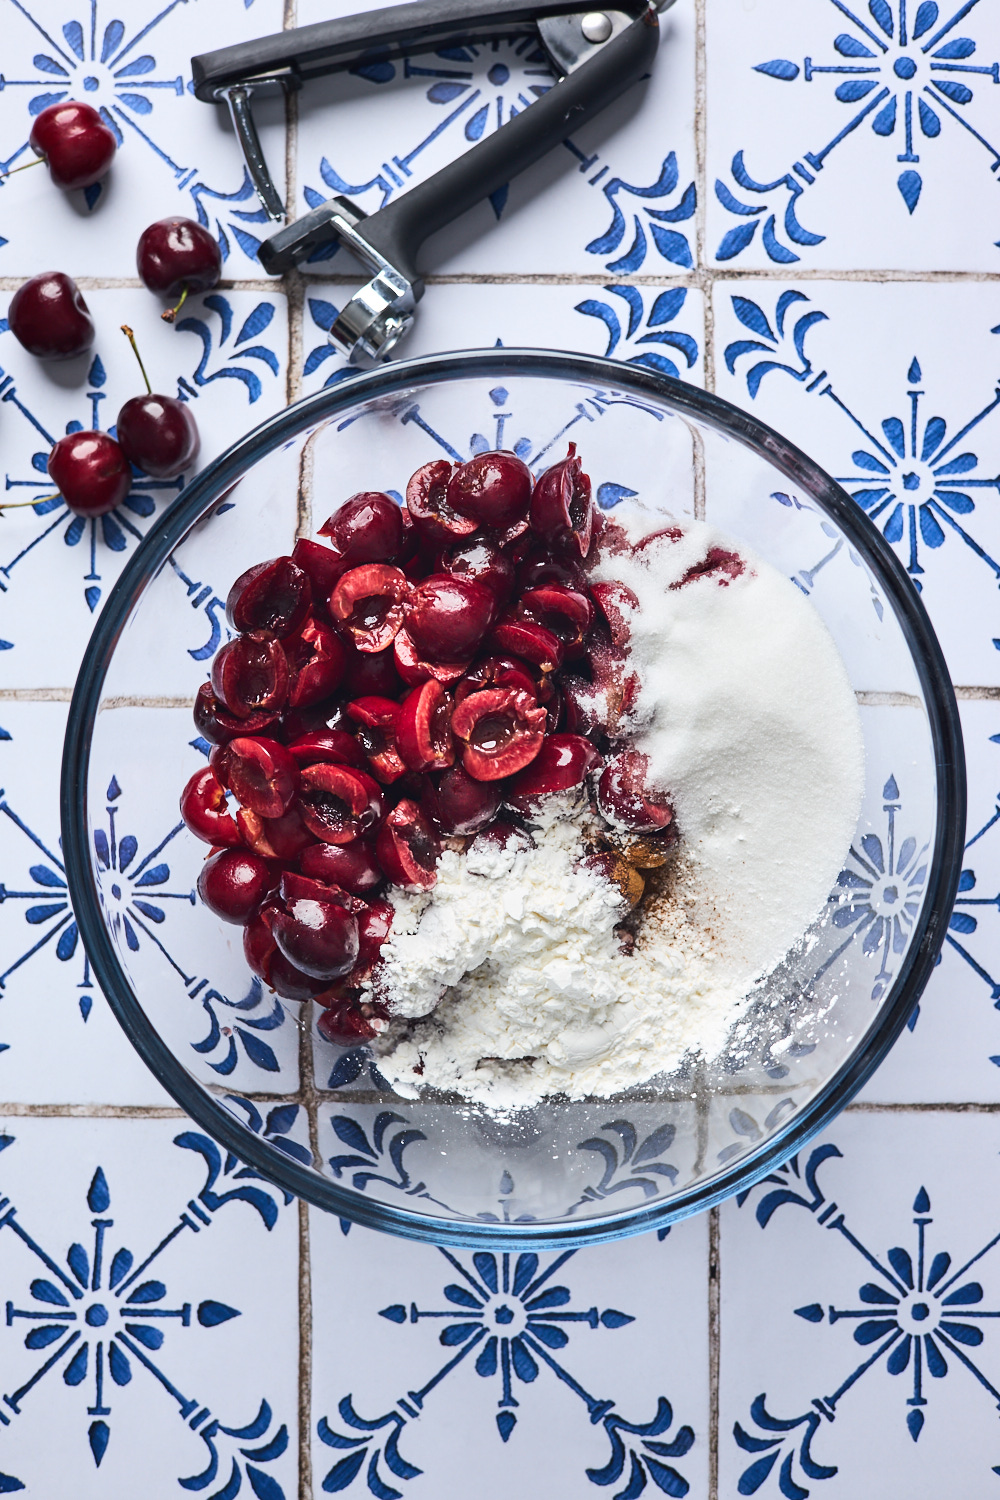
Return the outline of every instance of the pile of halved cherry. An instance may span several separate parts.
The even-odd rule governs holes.
[[[180,802],[188,829],[213,846],[197,883],[202,899],[220,918],[245,925],[244,949],[251,969],[284,998],[320,1002],[320,1031],[339,1044],[372,1037],[387,1027],[388,1011],[361,986],[372,974],[391,926],[394,907],[379,894],[388,882],[411,892],[432,888],[443,840],[482,834],[505,842],[516,825],[524,829],[542,797],[590,783],[598,810],[613,831],[665,841],[672,835],[670,804],[646,784],[646,760],[619,736],[619,723],[636,698],[638,682],[628,665],[629,617],[639,602],[621,583],[589,581],[585,563],[597,552],[600,531],[614,551],[613,528],[594,510],[590,482],[571,443],[567,457],[533,481],[527,465],[510,451],[485,452],[458,466],[442,459],[427,463],[410,478],[402,508],[387,493],[363,492],[346,501],[319,531],[330,545],[300,539],[290,555],[263,562],[241,575],[228,596],[227,617],[237,635],[219,650],[193,710],[198,729],[213,745],[208,765],[190,778]]]

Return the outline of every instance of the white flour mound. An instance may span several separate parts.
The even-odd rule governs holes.
[[[374,985],[398,1019],[378,1045],[380,1070],[399,1092],[414,1097],[423,1086],[452,1090],[501,1110],[530,1105],[551,1094],[606,1097],[676,1067],[687,1054],[718,1055],[752,985],[780,961],[821,910],[853,835],[863,785],[863,747],[856,703],[836,647],[818,615],[791,583],[715,530],[696,522],[634,554],[607,557],[593,577],[624,582],[641,600],[632,625],[631,664],[642,685],[628,735],[650,759],[650,782],[670,795],[682,839],[673,894],[650,905],[630,954],[615,931],[628,909],[616,886],[584,864],[586,830],[594,823],[585,796],[546,798],[531,845],[521,836],[502,847],[478,838],[465,853],[444,852],[431,893],[390,893],[397,914]],[[670,589],[714,545],[741,552],[747,570],[725,586],[710,576]]]

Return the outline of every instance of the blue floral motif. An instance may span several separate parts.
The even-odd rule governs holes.
[[[326,191],[307,185],[303,191],[307,206],[314,209],[333,192],[355,198],[372,195],[369,212],[381,207],[413,177],[413,163],[438,137],[459,132],[472,145],[516,116],[550,88],[553,80],[546,56],[532,38],[498,39],[487,47],[470,45],[443,49],[432,56],[414,53],[395,62],[375,52],[351,71],[378,88],[398,79],[429,78],[425,102],[447,113],[431,122],[415,145],[374,169],[369,177],[352,182],[324,156],[317,167]],[[690,270],[694,263],[689,237],[673,226],[693,219],[696,208],[696,188],[692,181],[669,208],[663,204],[678,190],[679,170],[674,151],[665,156],[656,179],[648,185],[632,184],[600,162],[599,152],[585,152],[570,138],[563,142],[591,187],[599,187],[613,216],[606,232],[586,245],[587,253],[611,258],[605,268],[615,274],[635,272],[643,266],[651,243],[664,262]],[[639,199],[643,211],[631,213],[632,241],[625,253],[617,256],[630,225],[618,197]],[[496,219],[501,218],[509,196],[506,184],[489,196]],[[332,259],[339,247],[335,243],[321,247],[310,256],[310,262]],[[485,76],[473,75],[472,64],[492,58]]]
[[[970,865],[963,869],[960,876],[958,892],[945,941],[987,986],[995,1008],[1000,1010],[1000,982],[985,965],[993,967],[990,951],[981,951],[992,935],[991,930],[981,925],[990,908],[1000,913],[1000,893],[992,896],[971,893],[978,890],[976,870]],[[965,847],[967,853],[983,839],[989,837],[1000,821],[1000,798],[984,824],[968,840]],[[990,736],[990,743],[1000,745],[1000,734]],[[1000,1055],[993,1055],[989,1060],[1000,1068]],[[973,950],[979,949],[979,957]]]
[[[690,182],[674,206],[655,208],[644,206],[645,219],[636,211],[631,214],[633,238],[627,251],[606,263],[606,269],[616,274],[633,273],[641,269],[646,261],[650,238],[663,260],[686,269],[693,268],[691,245],[686,235],[669,226],[693,219],[697,204],[695,183]],[[624,241],[628,227],[627,219],[618,201],[619,193],[650,202],[661,202],[675,192],[680,177],[675,153],[671,152],[663,159],[657,180],[646,186],[634,185],[615,175],[601,189],[614,213],[608,231],[585,246],[588,253],[603,257],[618,251]],[[598,157],[585,157],[569,142],[565,143],[581,161],[580,171],[588,171]],[[589,182],[595,186],[609,170],[605,165]]]
[[[766,1189],[756,1200],[755,1218],[765,1230],[778,1210],[791,1205],[805,1210],[819,1227],[839,1234],[865,1264],[865,1274],[877,1277],[859,1286],[858,1307],[839,1308],[816,1301],[795,1309],[795,1314],[812,1325],[849,1321],[855,1343],[865,1350],[875,1346],[829,1395],[814,1397],[811,1410],[787,1420],[768,1412],[766,1392],[751,1403],[750,1417],[760,1436],[735,1423],[734,1438],[742,1452],[757,1455],[741,1476],[736,1490],[743,1496],[755,1494],[778,1466],[778,1490],[790,1500],[803,1500],[811,1493],[796,1476],[819,1481],[837,1474],[837,1467],[820,1464],[811,1454],[811,1444],[823,1420],[834,1422],[839,1402],[870,1371],[883,1362],[890,1377],[908,1373],[904,1418],[909,1437],[916,1443],[924,1427],[931,1381],[944,1379],[953,1368],[964,1367],[997,1403],[1000,1394],[967,1351],[984,1344],[984,1327],[976,1320],[1000,1317],[1000,1311],[981,1309],[985,1290],[968,1272],[1000,1243],[999,1233],[952,1270],[952,1254],[941,1249],[932,1254],[929,1239],[931,1199],[921,1186],[913,1202],[912,1249],[894,1245],[883,1256],[870,1250],[848,1227],[845,1212],[827,1198],[816,1178],[824,1163],[843,1154],[830,1142],[813,1149],[803,1171],[797,1156],[736,1198],[742,1208],[759,1189]]]
[[[179,821],[137,864],[138,842],[132,834],[119,835],[116,824],[117,810],[114,804],[122,792],[114,777],[108,789],[107,827],[94,829],[94,841],[97,864],[99,898],[106,911],[110,932],[133,952],[138,952],[143,938],[154,945],[181,981],[190,998],[199,1000],[210,1026],[205,1037],[191,1044],[193,1050],[206,1058],[223,1046],[223,1055],[207,1065],[224,1078],[232,1074],[238,1063],[237,1039],[247,1059],[259,1070],[273,1074],[281,1070],[276,1055],[262,1034],[284,1026],[288,1017],[281,1001],[272,995],[265,998],[260,980],[249,975],[247,992],[240,1000],[231,1000],[206,978],[189,972],[154,930],[167,921],[163,902],[174,900],[197,904],[196,891],[176,892],[161,889],[170,879],[170,867],[160,857],[185,825]],[[232,1025],[220,1023],[217,1006],[237,1012]]]
[[[798,306],[810,302],[805,293],[791,288],[778,296],[772,322],[762,307],[745,296],[733,295],[731,304],[738,319],[755,337],[732,341],[725,350],[726,367],[735,375],[737,362],[750,355],[754,361],[744,369],[750,399],[756,398],[762,381],[773,372],[783,372],[800,384],[804,392],[828,398],[863,437],[865,443],[851,452],[853,472],[835,475],[891,543],[901,548],[913,586],[920,592],[925,569],[920,558],[941,548],[953,535],[1000,580],[1000,564],[971,532],[967,518],[976,513],[976,490],[993,490],[1000,496],[1000,476],[982,474],[978,454],[961,448],[971,432],[1000,406],[1000,391],[994,390],[985,405],[948,434],[948,422],[940,415],[923,416],[922,367],[915,356],[907,367],[904,411],[882,418],[879,435],[839,396],[826,369],[816,371],[804,347],[810,329],[828,317],[821,310]]]
[[[35,1371],[16,1389],[4,1394],[0,1423],[7,1428],[52,1371],[59,1369],[65,1386],[86,1390],[87,1439],[95,1465],[100,1466],[111,1440],[114,1390],[124,1388],[144,1369],[177,1405],[180,1419],[201,1436],[210,1453],[205,1472],[178,1481],[183,1488],[200,1491],[213,1482],[219,1471],[220,1447],[235,1447],[228,1485],[214,1496],[236,1496],[244,1474],[255,1493],[267,1500],[285,1500],[277,1480],[254,1465],[273,1462],[288,1448],[288,1429],[281,1425],[262,1446],[238,1446],[264,1438],[272,1424],[272,1408],[263,1400],[254,1421],[244,1427],[224,1427],[199,1398],[185,1396],[167,1372],[159,1351],[196,1323],[209,1330],[240,1316],[240,1310],[213,1298],[171,1305],[166,1281],[147,1274],[184,1231],[202,1232],[214,1223],[214,1214],[231,1202],[242,1201],[253,1208],[270,1231],[280,1212],[272,1191],[243,1181],[257,1175],[230,1158],[223,1167],[218,1148],[205,1136],[186,1131],[174,1139],[177,1146],[201,1155],[207,1168],[204,1188],[185,1206],[174,1225],[140,1257],[124,1245],[112,1250],[111,1190],[104,1169],[97,1167],[85,1196],[90,1219],[85,1243],[75,1241],[63,1255],[48,1252],[19,1220],[17,1207],[0,1193],[0,1230],[9,1229],[38,1261],[41,1274],[6,1304],[6,1328],[15,1330],[29,1351],[48,1351]],[[0,1493],[24,1487],[0,1475]],[[240,1184],[222,1192],[215,1191],[221,1177]],[[2,1136],[0,1151],[13,1144],[14,1137]]]
[[[442,109],[446,114],[429,122],[423,135],[413,146],[379,165],[368,179],[355,182],[346,179],[325,156],[317,169],[327,192],[308,185],[302,190],[309,209],[319,206],[332,192],[355,197],[371,194],[374,200],[369,212],[383,206],[413,175],[413,163],[439,137],[460,131],[466,142],[473,144],[524,111],[553,85],[547,58],[533,37],[510,38],[498,38],[490,44],[447,47],[433,54],[412,53],[394,61],[375,50],[350,71],[378,88],[398,79],[428,79],[423,96],[435,114]],[[501,217],[509,194],[506,184],[489,196],[496,218]],[[335,242],[321,247],[310,256],[310,263],[331,259],[340,248]],[[472,65],[486,56],[492,60],[484,78],[476,79]]]
[[[393,1302],[378,1314],[395,1325],[413,1327],[425,1319],[443,1320],[439,1343],[453,1354],[419,1389],[407,1391],[386,1414],[371,1420],[358,1414],[349,1394],[338,1403],[339,1423],[334,1427],[324,1416],[318,1424],[318,1435],[327,1446],[344,1453],[322,1480],[325,1493],[345,1491],[364,1469],[368,1490],[381,1500],[398,1500],[402,1493],[385,1480],[380,1464],[398,1479],[411,1480],[422,1472],[401,1455],[398,1444],[405,1423],[420,1416],[428,1396],[475,1351],[474,1371],[482,1380],[499,1380],[496,1425],[501,1441],[507,1443],[517,1424],[517,1410],[545,1366],[585,1404],[591,1423],[603,1425],[611,1449],[607,1465],[584,1471],[592,1484],[603,1487],[619,1483],[629,1465],[627,1481],[614,1500],[634,1500],[650,1480],[665,1494],[679,1499],[688,1493],[689,1483],[670,1461],[684,1457],[695,1441],[692,1429],[685,1425],[668,1441],[665,1436],[674,1419],[670,1403],[660,1395],[654,1417],[646,1423],[632,1423],[617,1413],[615,1401],[592,1396],[551,1353],[567,1348],[574,1329],[617,1330],[635,1319],[615,1308],[571,1310],[572,1294],[566,1285],[551,1285],[551,1279],[577,1252],[571,1250],[553,1258],[543,1270],[537,1254],[476,1252],[469,1262],[441,1248],[439,1252],[460,1279],[443,1286],[444,1308],[421,1309],[415,1303]]]
[[[860,847],[851,846],[847,864],[838,877],[838,894],[830,898],[833,904],[832,921],[835,928],[850,929],[850,937],[823,966],[828,968],[849,944],[861,939],[864,954],[881,958],[870,995],[873,1001],[880,999],[894,978],[893,964],[908,948],[926,882],[928,845],[909,835],[900,839],[897,820],[902,804],[897,781],[890,775],[883,788],[885,827],[884,836],[870,831],[859,839]],[[919,1006],[910,1021],[911,1029],[916,1020]]]
[[[102,598],[102,549],[121,554],[144,537],[143,524],[153,517],[162,498],[174,499],[185,483],[183,476],[169,480],[151,479],[133,466],[133,489],[118,508],[96,519],[73,515],[53,487],[47,471],[48,451],[56,440],[37,415],[20,400],[14,376],[0,367],[0,401],[13,407],[44,441],[47,447],[32,454],[31,465],[35,478],[4,476],[5,491],[34,490],[30,509],[45,522],[36,535],[0,564],[0,593],[6,592],[12,571],[39,545],[60,534],[66,547],[80,547],[86,569],[83,579],[85,601],[93,612]],[[178,376],[177,395],[181,401],[196,401],[204,387],[219,379],[235,379],[244,385],[250,405],[260,398],[263,388],[259,365],[277,377],[280,363],[273,349],[258,341],[274,320],[275,302],[263,299],[245,319],[230,348],[226,349],[233,332],[233,307],[228,298],[214,292],[203,299],[205,307],[219,319],[220,330],[217,340],[207,319],[188,315],[177,323],[177,330],[193,332],[202,343],[202,356],[189,377]],[[88,371],[87,421],[75,419],[66,424],[66,433],[100,427],[101,404],[106,398],[106,372],[99,356],[95,356]],[[0,319],[0,335],[9,331],[7,322]],[[115,436],[114,424],[107,430]],[[225,607],[218,599],[214,607]]]
[[[118,800],[123,791],[114,777],[107,788],[106,823],[94,830],[99,896],[108,916],[110,930],[134,953],[145,941],[153,944],[180,979],[190,997],[202,1005],[209,1027],[207,1035],[191,1047],[205,1057],[222,1047],[222,1055],[207,1065],[224,1077],[237,1067],[237,1038],[246,1057],[259,1070],[272,1073],[280,1070],[273,1050],[261,1034],[284,1025],[288,1016],[276,997],[264,998],[261,982],[251,976],[247,993],[240,1000],[232,1000],[203,977],[188,973],[158,933],[165,931],[171,902],[196,905],[196,891],[170,889],[171,870],[163,855],[184,825],[179,821],[144,855],[134,834],[120,832]],[[14,889],[0,882],[0,902],[25,902],[24,917],[32,931],[26,947],[15,956],[6,954],[0,977],[0,995],[9,977],[54,943],[55,956],[62,963],[79,960],[78,1004],[84,1023],[92,1012],[94,984],[88,958],[79,941],[78,926],[70,904],[63,862],[0,793],[0,814],[18,829],[30,847],[26,857],[36,859]],[[238,1021],[222,1026],[218,1008],[237,1012]]]
[[[646,308],[642,289],[627,284],[609,284],[602,290],[619,299],[624,307],[589,297],[575,306],[575,310],[584,315],[599,318],[608,330],[608,342],[604,353],[607,358],[615,354],[627,363],[650,368],[670,377],[680,378],[681,373],[675,360],[666,354],[666,348],[678,351],[684,360],[686,369],[693,368],[698,356],[698,344],[691,335],[670,326],[686,304],[687,288],[671,288],[654,295]],[[623,330],[622,322],[627,312],[627,324]]]
[[[245,224],[267,225],[267,215],[257,202],[249,175],[244,169],[240,186],[233,192],[214,189],[200,179],[199,168],[178,162],[162,140],[157,122],[156,91],[182,100],[191,86],[182,76],[160,77],[156,57],[142,49],[177,8],[177,0],[169,3],[147,23],[134,30],[119,18],[102,19],[98,0],[92,0],[86,18],[65,21],[58,36],[49,31],[30,5],[17,0],[17,8],[41,38],[42,51],[36,52],[26,70],[38,76],[0,79],[0,88],[25,90],[27,119],[13,140],[0,148],[0,172],[6,173],[23,159],[34,160],[28,141],[32,119],[47,107],[69,98],[82,99],[96,107],[122,149],[146,149],[173,175],[178,190],[191,193],[191,211],[205,227],[210,227],[209,206],[221,205],[228,222],[225,228],[217,215],[215,228],[224,259],[230,255],[230,234],[249,258],[255,260],[260,240],[243,228]],[[104,183],[97,183],[81,191],[88,210],[94,210],[102,198]]]
[[[678,1176],[676,1167],[660,1158],[668,1151],[676,1135],[676,1127],[670,1122],[663,1123],[643,1138],[631,1122],[619,1118],[600,1127],[608,1135],[592,1137],[578,1144],[577,1149],[597,1154],[604,1161],[604,1170],[598,1183],[587,1186],[579,1200],[567,1209],[566,1215],[572,1215],[579,1208],[624,1191],[637,1193],[644,1201],[656,1198],[662,1193],[664,1178],[672,1185]],[[661,1241],[671,1232],[668,1226],[657,1231],[657,1236]]]
[[[830,61],[771,59],[755,65],[755,71],[777,82],[795,85],[836,78],[835,98],[853,112],[827,143],[794,159],[788,170],[769,181],[759,181],[746,166],[742,149],[733,156],[730,173],[737,192],[719,178],[714,187],[721,206],[741,220],[725,233],[715,253],[720,262],[736,258],[753,242],[759,225],[763,225],[761,239],[770,260],[783,265],[801,259],[792,247],[811,248],[826,238],[804,227],[798,219],[799,201],[838,147],[866,121],[877,138],[894,139],[897,163],[903,165],[895,183],[910,215],[916,210],[923,187],[921,150],[940,135],[944,124],[953,121],[988,153],[991,173],[1000,166],[1000,153],[960,112],[974,99],[973,84],[1000,81],[1000,62],[970,62],[978,45],[972,37],[953,34],[958,25],[980,1],[966,0],[943,19],[936,0],[925,0],[914,8],[902,0],[869,0],[871,23],[841,0],[831,0],[839,21],[845,16],[851,29],[834,36]],[[767,201],[746,202],[748,195]]]

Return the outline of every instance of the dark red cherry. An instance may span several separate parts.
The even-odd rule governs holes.
[[[335,980],[347,974],[354,965],[360,949],[357,918],[342,906],[330,902],[311,899],[297,899],[289,903],[287,912],[277,912],[272,922],[272,931],[280,952],[300,971],[312,977],[327,980]]]
[[[347,994],[331,997],[327,1008],[322,1011],[317,1021],[317,1029],[326,1040],[337,1046],[356,1046],[361,1042],[370,1040],[386,1031],[389,1024],[388,1017],[384,1007],[369,1001],[359,1001],[355,991]],[[324,995],[316,998],[319,1004],[327,1004]]]
[[[373,844],[367,840],[359,839],[345,845],[316,844],[305,850],[300,859],[300,867],[304,875],[313,879],[336,885],[355,895],[367,896],[381,884],[384,877],[376,858]]]
[[[345,566],[352,567],[368,562],[394,562],[403,549],[403,524],[400,506],[383,492],[361,492],[348,499],[319,529],[319,535],[329,537],[333,549]]]
[[[458,835],[473,834],[486,827],[496,816],[503,798],[502,789],[495,783],[478,780],[472,777],[459,765],[454,765],[444,773],[437,785],[435,809],[442,829],[446,832]]]
[[[341,691],[351,699],[368,695],[395,697],[401,693],[402,683],[397,667],[393,648],[398,635],[391,646],[376,653],[360,652],[348,642],[346,646],[347,652],[344,675],[341,685]]]
[[[448,502],[447,489],[453,466],[446,460],[434,460],[418,469],[408,481],[406,492],[406,505],[416,530],[424,544],[439,547],[444,547],[469,538],[478,530],[478,522],[455,511]]]
[[[470,694],[453,712],[451,729],[464,744],[462,765],[472,778],[484,781],[500,780],[521,770],[531,762],[540,750],[546,726],[546,712],[530,694],[509,689],[493,688]]]
[[[400,569],[387,565],[370,563],[353,568],[340,579],[330,597],[330,612],[350,632],[357,650],[363,653],[379,653],[389,646],[403,622],[404,611],[403,603],[410,594],[410,583]]]
[[[523,813],[529,813],[542,796],[568,790],[583,783],[588,774],[602,765],[602,758],[589,740],[576,733],[546,734],[538,754],[530,764],[513,778],[504,794],[505,802]]]
[[[476,537],[447,549],[441,555],[440,566],[443,571],[463,579],[472,579],[486,586],[493,594],[499,606],[506,604],[512,594],[514,586],[514,567],[511,561],[500,549],[481,538]]]
[[[625,585],[616,581],[597,582],[590,586],[590,593],[608,626],[613,644],[619,647],[627,646],[631,635],[631,618],[639,608],[639,600],[633,591]]]
[[[132,477],[130,465],[120,445],[105,432],[84,430],[68,434],[55,443],[48,458],[48,472],[70,510],[78,515],[90,517],[103,515],[116,508],[126,497],[131,489]]]
[[[593,508],[590,477],[583,472],[574,443],[570,443],[566,458],[545,471],[536,483],[531,497],[530,522],[532,530],[550,543],[557,543],[572,556],[585,558],[590,548],[593,524]]]
[[[300,766],[323,763],[340,764],[364,769],[366,761],[364,753],[352,734],[346,730],[325,728],[304,735],[289,743],[288,750]]]
[[[226,922],[245,924],[277,883],[272,867],[261,857],[245,849],[224,849],[209,858],[203,866],[197,881],[197,888],[203,902],[216,915]]]
[[[214,744],[224,744],[233,737],[261,734],[273,729],[278,723],[278,714],[274,711],[259,711],[242,718],[233,714],[215,697],[210,682],[201,685],[196,696],[193,714],[194,722],[200,734]]]
[[[217,285],[221,275],[222,259],[219,244],[208,230],[196,221],[181,217],[170,217],[156,222],[146,228],[139,239],[136,258],[138,274],[149,290],[170,297],[179,296],[180,300],[175,308],[167,309],[162,315],[165,321],[173,322],[181,305],[189,293],[207,290]]]
[[[373,774],[383,784],[391,784],[404,775],[407,769],[397,746],[396,727],[401,711],[400,705],[392,700],[378,696],[366,696],[353,701],[347,705],[347,715],[357,726],[357,738]]]
[[[306,826],[316,839],[332,844],[346,844],[375,827],[381,817],[383,806],[382,796],[378,785],[366,772],[342,765],[322,763],[304,767],[301,772],[301,783],[298,807]]]
[[[11,299],[8,310],[8,320],[11,331],[26,350],[41,359],[60,360],[72,358],[88,351],[94,342],[95,329],[88,307],[74,280],[62,272],[50,271],[34,276],[19,287]]]
[[[129,461],[146,474],[156,478],[173,478],[192,465],[199,452],[200,438],[196,422],[188,404],[170,396],[152,393],[133,397],[122,406],[116,424],[117,439]]]
[[[562,665],[564,650],[561,640],[548,628],[533,621],[523,619],[515,611],[508,611],[501,619],[492,633],[491,644],[501,652],[510,654],[531,663],[545,673],[556,671]]]
[[[670,589],[675,590],[702,578],[712,578],[721,586],[726,586],[745,571],[746,564],[743,558],[733,551],[718,547],[712,547],[708,551],[704,559],[687,570],[682,578],[671,584]]]
[[[228,808],[225,789],[211,766],[205,766],[191,776],[183,789],[180,800],[180,811],[184,823],[195,836],[212,845],[238,848],[242,841],[236,822]]]
[[[471,693],[488,687],[511,688],[539,697],[539,685],[525,663],[513,657],[493,656],[479,659],[462,677],[455,687],[455,702],[460,703]]]
[[[240,809],[235,816],[242,843],[264,858],[282,861],[296,860],[316,840],[305,824],[297,807],[293,806],[282,816],[275,818],[263,817],[248,809]]]
[[[417,772],[446,769],[454,763],[455,747],[450,725],[453,702],[437,679],[432,678],[410,691],[399,709],[395,729],[396,742],[403,760],[410,769]]]
[[[29,136],[29,142],[36,155],[46,160],[52,181],[62,189],[82,189],[95,183],[105,176],[111,165],[117,149],[116,137],[95,108],[85,103],[69,100],[48,106],[37,115]]]
[[[523,617],[543,626],[559,639],[567,657],[572,658],[583,655],[585,638],[594,618],[594,607],[586,594],[561,584],[550,583],[522,592],[519,609]]]
[[[238,737],[213,750],[210,763],[221,783],[233,792],[242,807],[264,818],[279,818],[288,811],[299,785],[299,768],[297,762],[287,749],[276,741],[265,737]]]
[[[382,947],[388,938],[395,912],[390,902],[383,900],[375,900],[370,903],[366,910],[357,914],[359,937],[359,954],[348,979],[354,983],[359,983],[368,978],[380,957]]]
[[[413,590],[403,607],[406,629],[422,658],[431,661],[454,662],[471,658],[492,621],[496,607],[495,596],[483,583],[444,573],[430,575]]]
[[[665,796],[648,785],[649,758],[637,751],[624,751],[609,762],[602,772],[598,785],[597,799],[599,808],[606,819],[614,825],[635,832],[650,832],[662,830],[672,822],[673,811]]]
[[[409,799],[402,799],[388,815],[380,828],[376,843],[376,852],[382,868],[393,883],[406,889],[419,890],[429,889],[437,882],[436,866],[440,851],[440,844],[425,814],[416,803]]]
[[[329,696],[339,684],[344,672],[346,650],[342,641],[329,626],[310,617],[295,635],[284,639],[282,645],[290,669],[289,706],[293,709],[305,708],[318,703]]]
[[[288,960],[278,949],[272,928],[277,916],[283,914],[283,906],[277,898],[271,898],[263,903],[244,930],[244,951],[249,967],[284,998],[299,1001],[315,998],[322,993],[328,981],[307,975]]]
[[[447,504],[455,511],[493,529],[503,531],[526,516],[531,498],[532,478],[527,466],[513,452],[491,451],[476,456],[456,468],[447,485]]]
[[[212,664],[211,683],[216,695],[230,712],[238,716],[248,717],[258,711],[280,711],[287,701],[289,678],[288,664],[280,644],[264,631],[235,638],[220,649]]]
[[[397,632],[393,642],[393,655],[398,677],[411,686],[416,686],[432,678],[444,684],[452,683],[462,676],[468,666],[468,658],[456,662],[424,660],[410,634],[404,627]]]
[[[344,571],[344,565],[330,547],[301,537],[292,548],[291,560],[308,575],[311,584],[314,610],[319,608],[326,609],[331,591]]]
[[[282,638],[298,630],[309,614],[311,593],[309,577],[289,556],[282,556],[253,566],[240,575],[232,586],[227,597],[226,615],[233,628],[242,632],[265,631]]]

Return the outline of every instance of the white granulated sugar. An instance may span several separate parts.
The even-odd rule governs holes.
[[[629,585],[641,602],[633,618],[630,668],[639,673],[641,690],[628,735],[650,759],[650,781],[670,795],[681,835],[675,894],[653,902],[629,954],[615,929],[629,910],[617,887],[582,862],[593,815],[584,796],[545,798],[532,845],[520,835],[505,847],[480,837],[463,853],[444,851],[431,893],[391,895],[396,914],[375,985],[398,1019],[378,1045],[380,1070],[401,1093],[413,1096],[423,1087],[452,1090],[501,1110],[529,1105],[550,1094],[605,1097],[677,1067],[687,1054],[718,1055],[753,983],[780,960],[822,909],[853,833],[862,791],[863,750],[858,715],[844,667],[820,618],[793,585],[730,540],[697,522],[633,555],[610,556],[593,573]],[[725,587],[710,576],[670,589],[714,545],[740,551],[748,569]]]

